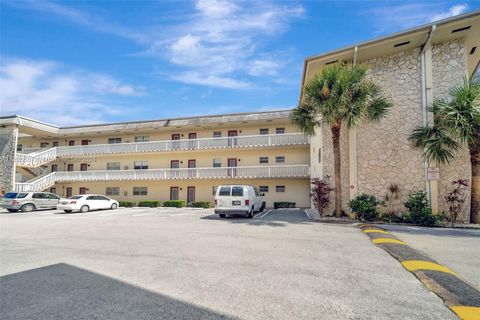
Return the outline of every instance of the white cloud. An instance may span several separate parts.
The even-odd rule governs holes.
[[[430,21],[436,21],[444,19],[461,14],[468,10],[468,5],[466,4],[459,4],[451,7],[450,7],[448,11],[439,13],[434,15],[435,16],[431,17]]]
[[[181,82],[189,84],[195,84],[197,85],[214,87],[230,89],[245,89],[251,86],[249,82],[226,77],[224,77],[213,75],[207,75],[195,72],[183,72],[185,73],[176,74],[171,77],[171,79]]]
[[[122,83],[106,75],[79,70],[68,69],[61,65],[50,61],[42,61],[11,59],[3,59],[0,68],[0,109],[2,115],[18,114],[53,123],[72,124],[100,122],[109,115],[127,112],[123,107],[107,103],[106,95],[136,96],[145,94],[145,89]]]
[[[444,10],[439,3],[431,2],[426,3],[407,3],[395,6],[390,5],[378,7],[372,10],[368,10],[366,14],[370,15],[379,29],[380,32],[389,32],[393,30],[403,29],[413,27],[430,22],[446,18],[463,13],[469,8],[467,4],[454,5]]]

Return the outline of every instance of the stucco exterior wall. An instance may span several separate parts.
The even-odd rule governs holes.
[[[8,126],[0,129],[0,148],[1,152],[0,157],[0,193],[12,190],[15,176],[14,171],[14,160],[16,149],[16,143],[18,132],[17,128],[13,126]]]
[[[441,43],[434,45],[432,49],[433,85],[433,94],[435,99],[449,99],[449,89],[462,83],[464,78],[467,74],[467,57],[464,40],[456,40]],[[449,165],[439,165],[440,171],[440,179],[438,185],[440,211],[444,210],[444,203],[445,187],[449,185],[451,181],[459,179],[467,179],[471,184],[471,169],[468,149],[465,147],[456,153],[456,158]],[[462,215],[458,219],[458,221],[469,221],[469,211],[470,206],[469,201]],[[471,199],[469,193],[467,199]]]
[[[372,194],[381,199],[385,196],[388,186],[393,183],[399,186],[401,199],[394,204],[397,209],[402,210],[402,203],[411,191],[425,188],[424,175],[424,168],[420,150],[414,149],[408,141],[408,136],[415,127],[421,125],[423,120],[421,88],[421,66],[420,49],[415,49],[410,51],[402,52],[390,56],[376,58],[366,62],[370,69],[368,74],[369,78],[380,86],[387,97],[393,102],[393,106],[386,118],[378,122],[363,123],[357,130],[357,147],[358,193]]]

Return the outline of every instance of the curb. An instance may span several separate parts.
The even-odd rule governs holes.
[[[412,273],[431,291],[438,295],[450,309],[462,320],[480,320],[480,291],[459,277],[454,271],[430,258],[422,253],[414,249],[404,242],[398,239],[385,230],[377,226],[370,224],[359,224],[358,226],[371,240],[376,245],[380,247],[401,263],[404,268]]]

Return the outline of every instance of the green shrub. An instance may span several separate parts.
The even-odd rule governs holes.
[[[283,201],[279,202],[274,202],[273,204],[275,209],[282,208],[294,208],[296,207],[296,203],[294,202],[290,202]]]
[[[180,208],[185,206],[185,201],[183,200],[165,200],[167,201],[163,201],[163,207],[173,207]]]
[[[374,221],[377,217],[378,213],[377,212],[377,206],[381,203],[372,195],[362,194],[353,199],[349,202],[349,206],[356,215],[360,221]]]
[[[193,202],[190,204],[192,208],[193,207],[198,208],[202,208],[206,209],[211,207],[211,203],[207,201],[199,201],[197,202]]]
[[[122,207],[133,207],[135,206],[135,202],[127,201],[119,201],[119,206]]]
[[[138,206],[141,207],[152,207],[152,208],[156,207],[160,207],[161,205],[161,201],[155,200],[144,200],[146,201],[142,201],[138,202]]]
[[[434,215],[428,201],[427,194],[423,191],[415,191],[410,194],[407,200],[404,204],[407,209],[408,209],[408,213],[405,217],[405,222],[411,223],[417,225],[430,227],[436,225],[440,222],[444,220],[445,216],[438,214],[439,215]]]

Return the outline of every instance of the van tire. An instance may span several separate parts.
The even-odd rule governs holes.
[[[260,212],[263,212],[266,206],[266,202],[262,202],[261,209],[260,207]]]
[[[86,205],[85,205],[80,208],[80,212],[85,213],[87,213],[89,211],[89,207]]]
[[[65,213],[71,213],[73,211],[71,210],[64,210]]]
[[[26,204],[22,206],[21,209],[22,212],[30,212],[34,210],[35,210],[35,205],[31,204]]]
[[[219,217],[222,218],[226,218],[226,214],[219,214]]]

